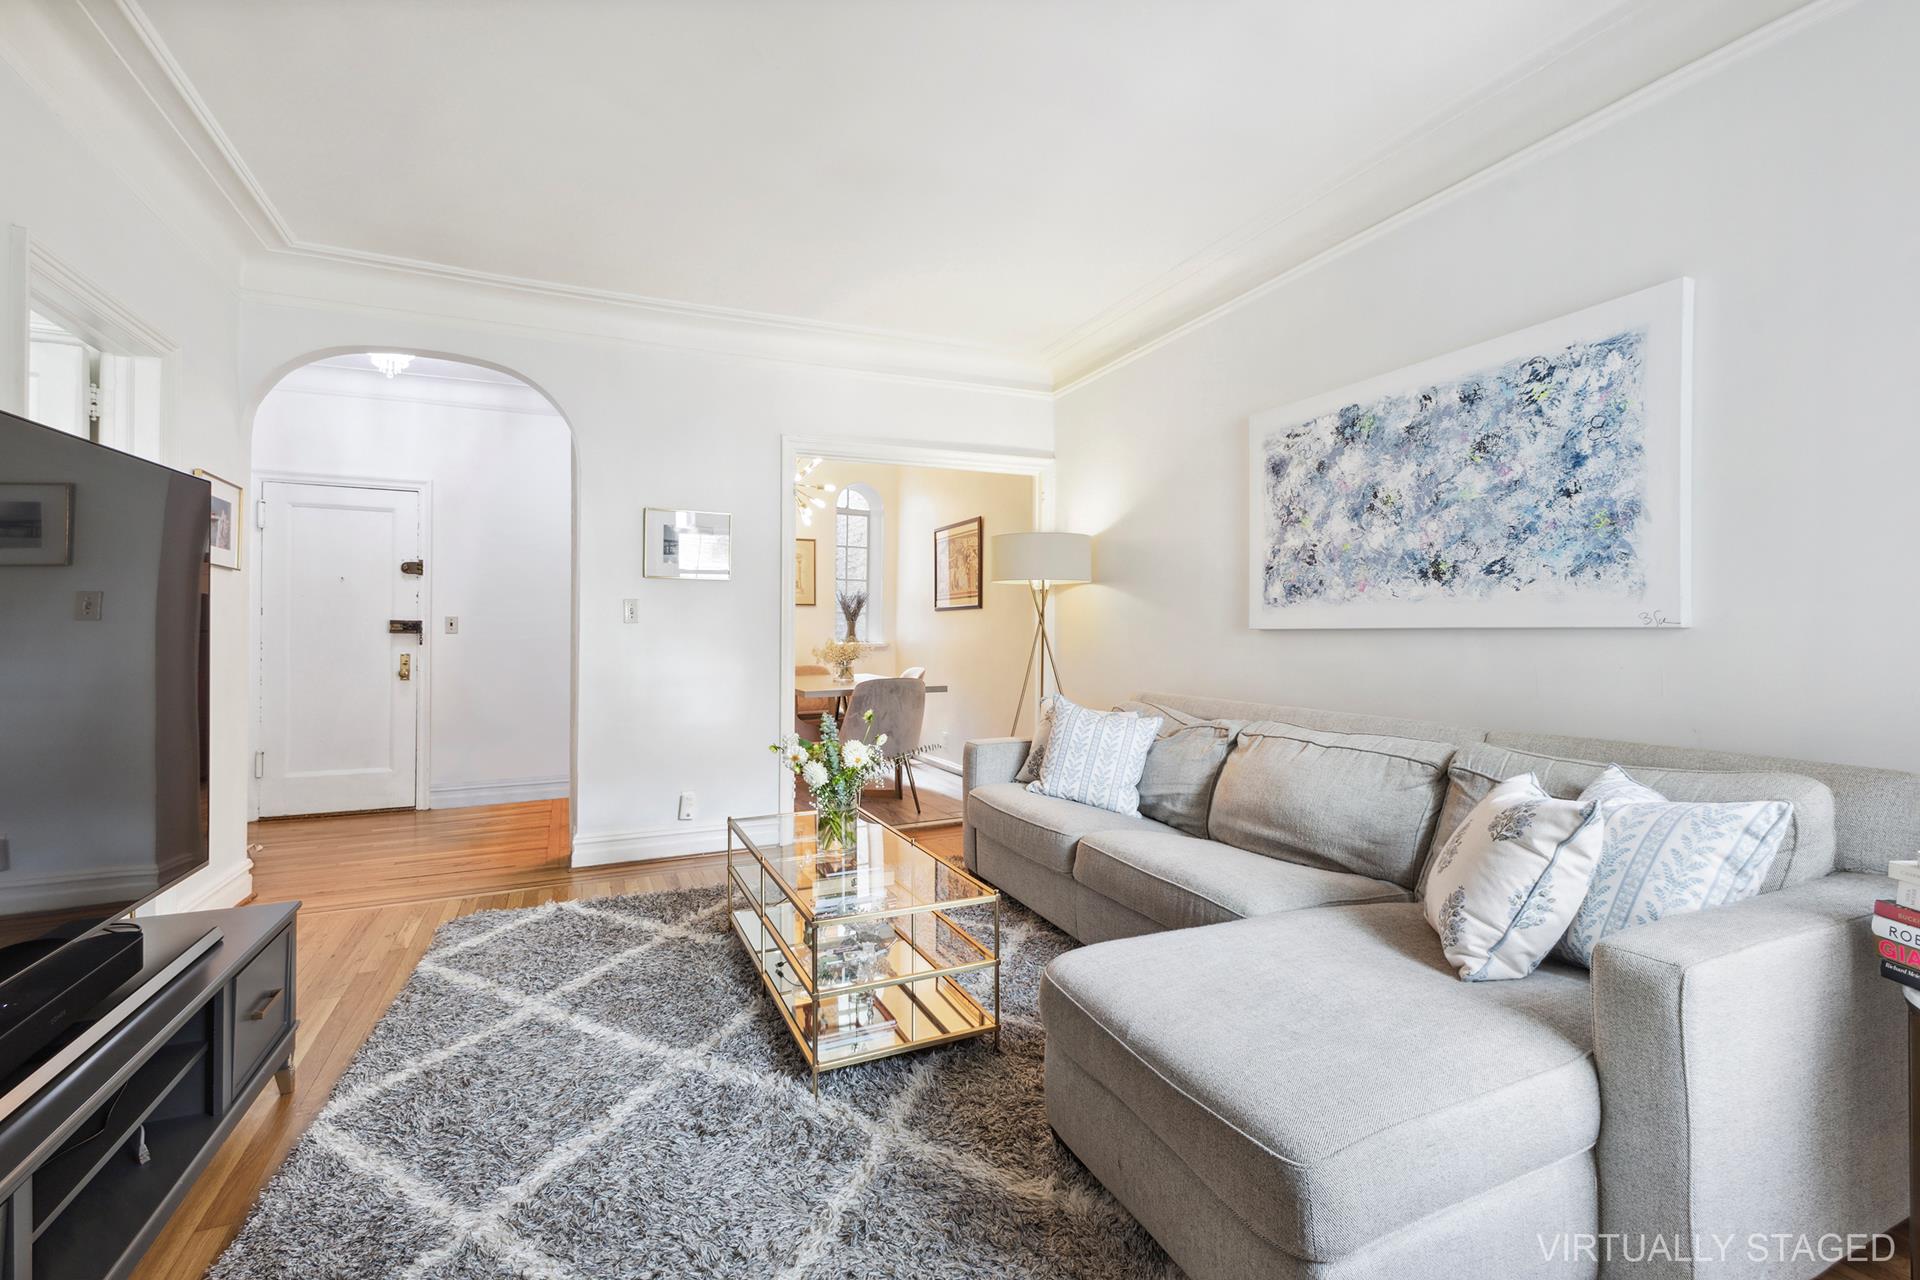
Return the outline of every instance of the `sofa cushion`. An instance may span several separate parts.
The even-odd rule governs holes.
[[[1723,771],[1631,766],[1633,778],[1675,802],[1784,801],[1794,806],[1790,826],[1763,883],[1763,891],[1824,876],[1835,866],[1835,814],[1833,793],[1824,783],[1800,774],[1757,771]],[[1613,761],[1585,760],[1527,752],[1483,743],[1461,751],[1449,765],[1445,802],[1430,841],[1435,851],[1447,841],[1476,803],[1501,780],[1532,772],[1551,797],[1573,800],[1599,778]]]
[[[1260,721],[1245,726],[1221,771],[1212,804],[1208,835],[1223,843],[1300,863],[1413,886],[1445,793],[1446,768],[1456,748],[1445,742],[1313,730],[1274,721]]]
[[[1048,967],[1040,996],[1049,1058],[1061,1053],[1122,1101],[1251,1230],[1294,1257],[1328,1262],[1431,1213],[1593,1148],[1600,1122],[1598,1085],[1591,1059],[1591,1002],[1585,973],[1551,963],[1521,983],[1459,983],[1415,904],[1388,903],[1307,910],[1111,942],[1058,956]]]
[[[1071,876],[1075,847],[1084,836],[1100,831],[1136,829],[1167,832],[1171,829],[1143,817],[1123,815],[1070,801],[1033,793],[1020,783],[996,783],[976,787],[967,798],[966,819],[981,835],[1059,875]]]
[[[1182,928],[1335,903],[1407,900],[1407,890],[1387,882],[1266,857],[1224,844],[1168,831],[1110,830],[1089,835],[1080,842],[1074,859],[1074,879],[1167,928]]]
[[[1205,838],[1213,793],[1220,770],[1245,722],[1201,719],[1141,700],[1120,703],[1114,709],[1162,719],[1161,728],[1148,754],[1138,785],[1140,813],[1190,835]]]

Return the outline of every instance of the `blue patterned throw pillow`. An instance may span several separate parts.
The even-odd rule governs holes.
[[[1755,896],[1792,826],[1793,806],[1785,801],[1714,803],[1674,803],[1613,765],[1581,794],[1600,808],[1604,830],[1602,852],[1585,898],[1555,953],[1559,958],[1590,968],[1595,947],[1606,936],[1671,915],[1701,910]]]
[[[1583,896],[1600,850],[1600,821],[1594,804],[1550,797],[1532,773],[1501,781],[1471,810],[1436,856],[1426,882],[1423,911],[1440,939],[1444,955],[1468,982],[1522,978],[1532,973],[1560,939]]]
[[[1132,713],[1106,713],[1091,711],[1056,695],[1052,700],[1051,727],[1038,778],[1027,786],[1030,792],[1075,801],[1126,815],[1139,814],[1138,786],[1146,761],[1162,723],[1162,717],[1142,717]]]

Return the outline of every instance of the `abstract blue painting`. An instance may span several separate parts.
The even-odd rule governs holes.
[[[1684,601],[1649,601],[1650,577],[1670,577],[1675,516],[1669,473],[1674,469],[1649,396],[1649,361],[1662,358],[1648,323],[1606,328],[1587,337],[1538,345],[1443,376],[1377,380],[1352,397],[1319,397],[1308,416],[1258,415],[1252,432],[1255,625],[1683,625]],[[1555,606],[1585,600],[1589,605],[1555,616]]]

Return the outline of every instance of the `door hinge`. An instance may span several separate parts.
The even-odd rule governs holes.
[[[266,503],[264,498],[259,498],[256,503],[256,527],[263,530],[266,526]]]
[[[265,751],[256,751],[254,759],[254,773],[253,775],[255,779],[264,779],[264,773]]]

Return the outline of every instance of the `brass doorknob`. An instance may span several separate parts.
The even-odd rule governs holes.
[[[411,653],[403,653],[400,657],[399,663],[398,678],[403,681],[409,681],[411,677]]]

